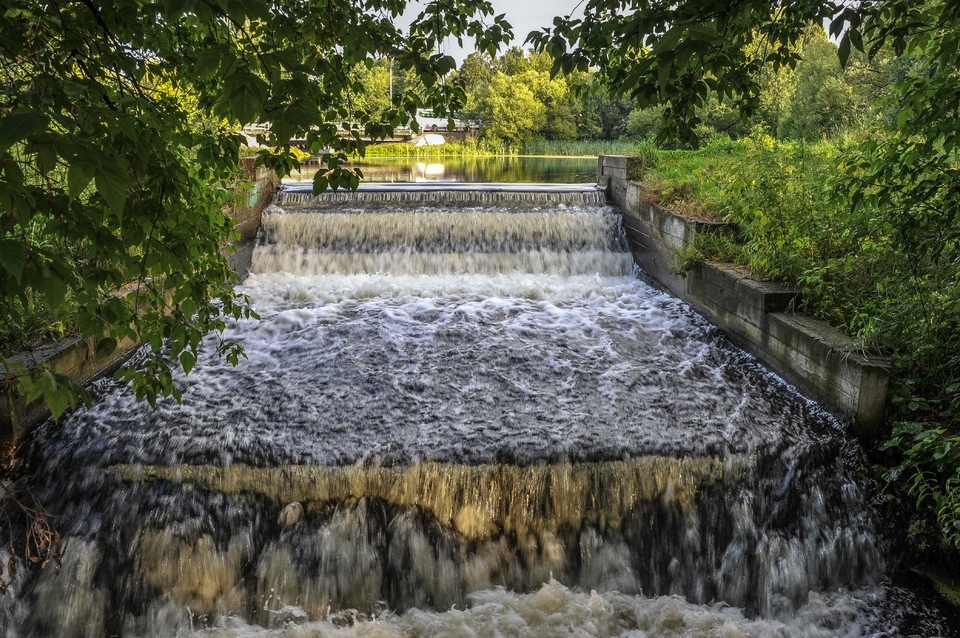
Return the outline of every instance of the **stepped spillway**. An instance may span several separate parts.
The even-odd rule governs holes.
[[[639,279],[613,210],[595,187],[448,187],[437,189],[383,187],[316,196],[296,189],[283,190],[264,215],[251,273],[241,288],[263,319],[231,321],[224,336],[244,345],[247,356],[236,369],[219,358],[211,335],[193,373],[176,377],[184,402],[163,401],[154,409],[136,402],[127,387],[101,381],[94,406],[38,430],[19,452],[31,471],[22,481],[64,521],[65,552],[62,569],[29,572],[0,603],[0,627],[7,636],[220,636],[329,635],[864,636],[897,629],[893,613],[878,612],[897,591],[883,585],[883,551],[838,423],[729,343],[685,305]]]

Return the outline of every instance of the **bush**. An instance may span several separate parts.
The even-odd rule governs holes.
[[[643,139],[654,139],[660,134],[662,127],[660,119],[661,115],[661,109],[651,109],[635,109],[630,112],[627,121],[627,134],[632,137]]]
[[[889,353],[893,358],[893,376],[888,413],[892,436],[883,448],[899,455],[882,461],[893,468],[884,471],[885,480],[904,489],[902,499],[912,499],[914,521],[909,530],[918,544],[935,529],[941,544],[960,551],[960,301],[960,248],[947,239],[953,230],[929,219],[932,213],[897,203],[898,191],[891,196],[877,197],[865,190],[862,167],[872,159],[856,160],[870,149],[828,143],[812,144],[776,140],[763,129],[755,129],[748,138],[732,144],[733,153],[725,164],[711,166],[704,162],[705,153],[689,154],[700,158],[701,167],[688,171],[688,176],[710,172],[719,186],[715,202],[725,219],[736,223],[743,233],[738,244],[726,240],[697,246],[703,256],[732,259],[760,276],[787,282],[802,291],[803,309],[841,328],[857,340],[863,351]],[[665,153],[654,173],[662,175],[670,172],[671,156]],[[710,192],[702,178],[696,188],[689,188],[689,196],[698,198]],[[691,182],[691,177],[675,178],[663,191]]]

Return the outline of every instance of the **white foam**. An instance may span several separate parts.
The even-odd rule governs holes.
[[[869,627],[870,610],[883,600],[882,590],[871,590],[833,594],[812,594],[809,602],[796,613],[778,620],[752,619],[745,617],[740,609],[722,605],[690,605],[682,597],[669,596],[650,598],[613,592],[604,593],[577,591],[551,580],[534,593],[520,594],[500,589],[491,589],[471,594],[468,608],[437,612],[414,609],[402,615],[386,612],[372,616],[346,611],[324,620],[298,623],[294,621],[273,629],[250,625],[237,618],[222,618],[213,627],[193,628],[181,625],[169,627],[166,633],[129,634],[130,638],[164,635],[185,638],[261,638],[282,636],[286,638],[345,638],[359,636],[400,638],[410,636],[457,637],[495,636],[505,638],[554,638],[561,636],[606,638],[616,636],[627,638],[859,638],[875,634]]]

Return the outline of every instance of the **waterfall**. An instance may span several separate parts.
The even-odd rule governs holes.
[[[252,271],[258,273],[279,271],[301,276],[341,273],[439,274],[448,273],[493,275],[518,271],[537,274],[622,276],[632,273],[633,261],[616,232],[620,219],[611,211],[599,214],[595,211],[560,209],[544,210],[510,209],[458,209],[439,212],[435,208],[409,210],[334,212],[296,208],[290,212],[273,205],[263,213],[260,245],[253,256]]]
[[[142,405],[123,384],[104,379],[91,389],[97,400],[65,420],[38,428],[18,449],[19,487],[30,490],[58,519],[66,548],[59,571],[12,560],[17,577],[0,604],[0,634],[11,636],[323,636],[362,635],[897,636],[898,611],[888,608],[898,591],[884,583],[883,548],[839,423],[731,345],[690,308],[638,279],[614,210],[594,187],[494,187],[390,188],[316,195],[288,188],[264,214],[251,274],[241,287],[262,319],[228,321],[224,335],[244,346],[247,357],[235,369],[218,356],[216,336],[208,336],[194,371],[174,374],[184,401]]]
[[[432,184],[427,189],[416,183],[379,184],[364,184],[363,188],[356,191],[328,191],[314,195],[308,187],[286,186],[277,196],[276,204],[284,209],[361,207],[366,208],[391,207],[460,207],[471,206],[502,207],[597,206],[605,204],[605,195],[602,189],[594,185],[548,185],[486,184],[479,187],[475,184],[461,183]]]

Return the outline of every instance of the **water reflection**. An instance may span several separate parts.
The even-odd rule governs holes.
[[[592,183],[596,181],[597,159],[593,157],[525,157],[511,156],[502,157],[387,158],[380,158],[357,161],[350,164],[360,168],[366,181],[377,182],[438,182],[442,181],[467,182],[554,183]],[[284,181],[312,181],[318,165],[305,165],[301,171],[295,173]]]

